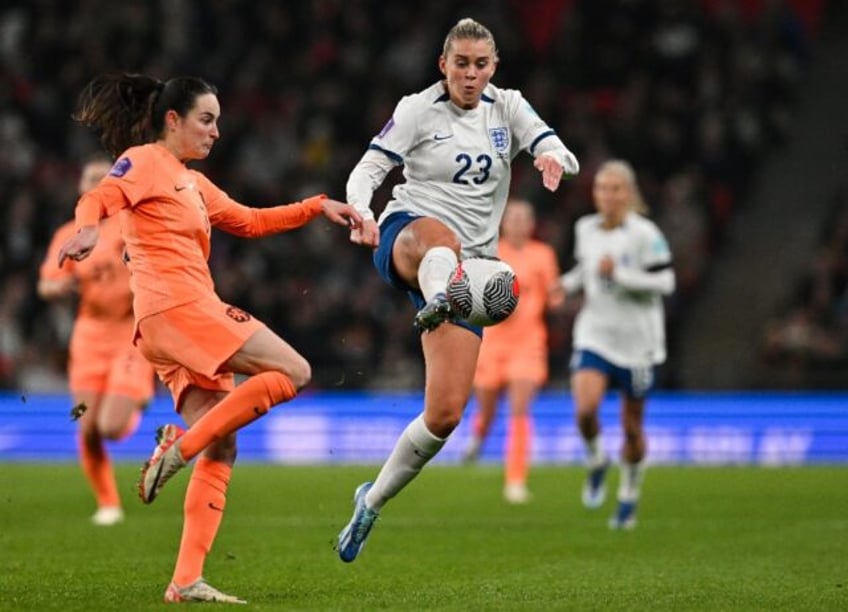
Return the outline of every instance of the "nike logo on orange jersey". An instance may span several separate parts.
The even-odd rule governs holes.
[[[208,505],[209,508],[220,512],[223,512],[223,508],[215,505],[213,502],[209,502]]]
[[[186,189],[192,187],[192,185],[186,185],[178,186],[180,185],[175,185],[175,190],[178,192]]]

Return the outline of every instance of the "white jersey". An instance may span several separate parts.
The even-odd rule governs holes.
[[[401,98],[390,120],[369,145],[369,150],[351,174],[347,187],[347,200],[367,218],[372,218],[370,203],[373,192],[394,165],[403,165],[405,181],[394,188],[391,199],[380,217],[380,221],[390,214],[401,211],[439,219],[454,231],[461,241],[463,257],[496,255],[499,226],[509,192],[512,159],[523,149],[534,155],[551,155],[560,162],[567,174],[576,174],[580,166],[553,131],[535,112],[518,91],[501,89],[488,84],[476,109],[464,110],[452,103],[441,81],[418,93]]]
[[[566,290],[572,292],[583,288],[585,302],[575,321],[573,346],[575,350],[585,349],[596,353],[615,365],[627,368],[652,366],[666,361],[666,349],[662,295],[674,292],[675,279],[671,266],[672,257],[666,240],[657,226],[646,217],[630,212],[620,226],[610,230],[602,228],[602,215],[593,214],[582,217],[575,226],[575,257],[578,265],[561,278]],[[598,272],[600,262],[606,255],[615,259],[612,278],[602,278]]]

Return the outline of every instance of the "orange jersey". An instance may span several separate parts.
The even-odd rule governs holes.
[[[103,220],[100,224],[100,236],[97,244],[88,258],[79,262],[69,260],[60,268],[57,264],[59,250],[62,244],[76,232],[73,221],[66,223],[55,232],[40,268],[40,278],[46,280],[59,280],[69,278],[76,278],[80,297],[78,313],[78,320],[94,319],[100,321],[120,321],[132,318],[132,294],[130,288],[130,274],[122,260],[124,245],[121,235],[118,219],[111,218]]]
[[[246,207],[233,200],[201,173],[188,168],[160,144],[148,144],[128,149],[114,165],[108,176],[81,198],[76,211],[76,226],[94,225],[101,216],[119,214],[128,257],[136,320],[193,301],[214,296],[214,286],[208,265],[211,226],[239,236],[258,237],[301,226],[320,214],[322,195],[310,198],[301,203],[264,209]]]
[[[528,241],[521,249],[517,249],[502,239],[498,245],[498,257],[509,264],[515,272],[519,281],[520,297],[516,310],[504,321],[485,330],[481,352],[485,352],[488,346],[521,346],[547,349],[547,333],[545,321],[545,314],[549,288],[559,275],[559,270],[554,250],[547,244],[534,240]]]

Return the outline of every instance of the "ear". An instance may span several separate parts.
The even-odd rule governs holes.
[[[447,61],[444,55],[440,55],[439,57],[438,64],[439,69],[441,73],[445,76],[447,76],[446,73],[446,61]]]
[[[181,119],[179,115],[175,110],[171,109],[171,110],[166,111],[165,118],[165,127],[169,130],[173,130],[177,128]]]

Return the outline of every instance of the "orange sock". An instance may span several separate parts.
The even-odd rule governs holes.
[[[529,461],[531,424],[529,415],[522,415],[518,416],[511,416],[508,424],[506,456],[506,466],[505,479],[507,484],[525,484],[527,480]]]
[[[120,507],[121,503],[110,459],[106,451],[102,440],[98,440],[98,445],[96,449],[87,444],[81,432],[78,437],[80,465],[94,493],[98,507]]]
[[[198,454],[211,443],[224,437],[266,414],[273,405],[290,400],[296,396],[297,391],[289,377],[280,372],[272,371],[258,374],[246,380],[198,420],[182,437],[180,449],[184,459],[188,461]]]
[[[184,525],[173,580],[178,586],[187,586],[202,576],[205,559],[212,546],[221,522],[226,501],[226,493],[232,470],[230,466],[225,463],[201,457],[196,463],[186,491],[184,506]]]

